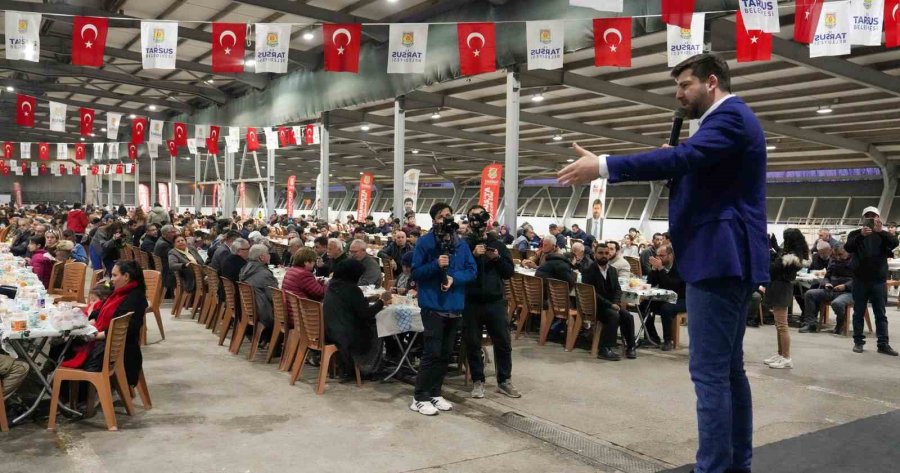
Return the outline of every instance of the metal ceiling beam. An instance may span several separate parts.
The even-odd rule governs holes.
[[[25,61],[14,61],[2,59],[0,63],[0,69],[5,69],[48,77],[61,77],[78,76],[121,83],[188,94],[198,96],[219,104],[224,104],[228,98],[226,94],[217,88],[205,86],[195,86],[179,83],[164,81],[157,81],[128,74],[108,71],[94,68],[55,63],[33,63]]]
[[[499,162],[503,156],[493,154],[452,147],[424,143],[412,141],[407,141],[407,148],[437,153],[446,154],[492,162]],[[338,129],[332,128],[331,135],[336,138],[346,139],[367,142],[376,143],[388,146],[393,146],[393,138],[390,136],[380,136],[344,131]]]
[[[813,58],[809,57],[809,48],[805,45],[783,39],[773,35],[772,40],[772,53],[793,64],[817,71],[867,87],[882,91],[900,97],[900,82],[897,78],[870,68],[853,63],[845,59],[830,56]],[[713,44],[724,44],[726,48],[718,47],[715,50],[729,50],[736,42],[735,23],[724,18],[713,21],[711,27]]]
[[[563,84],[571,87],[620,98],[636,103],[673,111],[677,108],[677,104],[673,97],[654,93],[635,88],[612,83],[565,71],[530,71],[521,73],[549,84]],[[805,141],[867,154],[880,166],[886,166],[887,158],[874,145],[836,135],[828,134],[767,120],[759,119],[763,129],[768,132],[796,138]]]
[[[168,117],[160,112],[148,112],[141,110],[125,108],[90,102],[86,102],[54,98],[37,95],[41,100],[37,100],[37,108],[45,107],[49,109],[49,104],[45,101],[52,101],[62,103],[72,107],[83,107],[108,112],[123,113],[125,119],[128,114],[134,113],[139,116],[143,116],[159,120],[164,120]],[[7,93],[0,96],[0,102],[9,103],[16,103],[16,97],[12,94]],[[26,91],[31,90],[27,86],[20,89]],[[71,118],[74,114],[66,113]],[[78,114],[76,109],[74,116]],[[70,108],[67,112],[71,112]]]
[[[25,90],[30,91],[34,94],[57,92],[92,96],[111,99],[126,102],[136,102],[179,111],[186,113],[192,113],[194,109],[189,105],[184,103],[150,98],[139,96],[119,94],[100,89],[92,88],[84,88],[72,85],[68,85],[51,83],[43,83],[10,79],[0,80],[4,85],[11,85],[15,87],[19,90]],[[51,99],[55,101],[61,101],[58,99]]]
[[[319,7],[300,2],[294,2],[275,0],[234,0],[239,3],[250,5],[321,21],[327,23],[362,23],[372,21],[367,18],[360,17],[346,13]],[[384,33],[384,27],[375,27],[368,26],[363,29],[363,34],[377,41],[382,42],[387,41],[387,34]]]
[[[567,130],[585,134],[656,147],[660,144],[658,138],[602,126],[590,125],[574,120],[556,118],[551,116],[523,111],[519,111],[520,120],[526,122],[551,128]],[[505,118],[506,114],[504,108],[475,101],[437,94],[419,91],[414,91],[406,96],[408,100],[416,102],[430,102],[437,106],[442,106],[493,117]]]

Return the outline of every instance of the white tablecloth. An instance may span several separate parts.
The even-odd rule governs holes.
[[[622,287],[622,302],[629,304],[637,304],[643,301],[660,301],[675,304],[679,298],[674,291],[656,288],[645,289],[625,287]]]
[[[381,338],[408,332],[423,332],[424,329],[421,317],[421,310],[417,305],[403,304],[394,304],[384,308],[376,316],[376,321],[378,337]]]
[[[20,332],[13,332],[10,327],[10,323],[7,317],[0,325],[0,345],[12,358],[17,358],[16,351],[9,346],[9,340],[22,340],[48,338],[55,338],[67,336],[75,336],[92,335],[97,333],[96,327],[89,325],[67,331],[59,330],[51,326],[49,322],[45,321],[43,325],[36,328]]]

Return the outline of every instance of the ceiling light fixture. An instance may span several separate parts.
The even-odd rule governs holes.
[[[152,105],[148,105],[150,106],[148,107],[150,111],[154,111],[158,108],[156,106],[151,104]]]
[[[314,34],[311,32],[305,32],[303,35],[303,39],[307,41],[310,41],[314,39]]]
[[[206,83],[209,84],[213,84],[214,82],[214,80],[213,79],[210,79],[206,80]]]
[[[129,117],[130,119],[134,119],[136,118],[136,114],[130,114]]]
[[[254,67],[256,63],[255,59],[245,60],[245,66],[250,67]]]
[[[563,135],[559,132],[558,132],[552,137],[553,141],[560,141],[563,139]]]
[[[85,138],[84,137],[80,137],[80,141],[83,141],[81,142],[85,141]]]
[[[90,135],[91,137],[95,137],[96,136],[95,133],[91,133]]]
[[[440,111],[438,110],[437,110],[431,115],[431,119],[436,120],[440,119],[441,117]]]
[[[105,128],[104,126],[101,130],[102,132],[106,132],[107,130],[106,126]]]
[[[774,145],[767,145],[766,149],[767,151],[771,151],[776,149],[778,148]]]
[[[16,89],[12,86],[7,86],[6,89],[7,92],[14,92],[15,90]]]
[[[413,149],[412,152],[412,154],[419,154],[419,150],[417,149]]]
[[[829,114],[833,112],[833,109],[828,105],[824,105],[817,108],[816,113],[821,114]]]
[[[370,126],[368,124],[364,124],[360,126],[360,130],[366,132],[367,132],[370,130]]]
[[[531,99],[532,102],[542,102],[544,99],[544,97],[542,93],[538,93],[538,94],[533,95]]]
[[[575,161],[573,160],[575,159],[570,158],[569,160],[568,158],[566,162],[570,163]]]

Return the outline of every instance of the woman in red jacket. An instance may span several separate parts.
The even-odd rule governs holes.
[[[33,271],[38,277],[44,286],[45,289],[49,288],[49,281],[53,266],[55,262],[45,249],[46,241],[44,236],[38,235],[30,238],[28,248],[32,255],[30,263]]]
[[[285,275],[282,285],[283,290],[296,294],[302,298],[318,301],[322,301],[325,293],[325,285],[315,278],[313,271],[315,267],[317,256],[313,249],[303,247],[296,252],[292,258],[292,266]]]

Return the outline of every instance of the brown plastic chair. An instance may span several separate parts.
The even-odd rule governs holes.
[[[153,269],[162,272],[163,268],[163,263],[161,257],[152,252],[149,256],[152,258],[153,262]]]
[[[687,312],[679,312],[672,321],[672,325],[673,349],[680,349],[680,344],[681,326],[685,324],[688,316]]]
[[[120,252],[119,260],[127,261],[134,260],[134,256],[132,250],[132,245],[129,244],[125,244]]]
[[[225,296],[225,303],[222,313],[222,317],[219,323],[219,346],[223,345],[228,332],[232,327],[234,323],[236,311],[236,292],[234,282],[220,275],[220,282],[222,285]],[[234,342],[234,335],[232,332],[232,342]]]
[[[394,273],[391,264],[394,260],[391,258],[382,257],[381,260],[382,264],[383,276],[383,288],[387,291],[394,287],[395,282]]]
[[[140,250],[135,250],[136,255],[138,256],[139,262],[141,268],[147,270],[153,269],[150,262],[151,258],[150,259],[150,254],[144,251]]]
[[[514,299],[515,297],[517,319],[516,320],[516,339],[518,339],[525,325],[525,319],[527,316],[527,306],[525,292],[524,275],[518,273],[514,273],[511,279],[511,283]]]
[[[515,315],[517,307],[516,301],[513,292],[512,287],[512,283],[511,279],[504,279],[503,282],[504,290],[504,294],[506,298],[507,304],[507,322],[511,321]]]
[[[165,340],[164,328],[160,310],[164,288],[162,282],[160,272],[153,270],[143,270],[143,275],[146,287],[146,294],[148,302],[146,313],[153,313],[160,331],[161,338]],[[144,316],[144,324],[142,328],[141,343],[146,345],[147,323],[147,318]]]
[[[624,256],[625,260],[629,263],[631,273],[636,277],[642,277],[642,269],[639,257],[628,256]]]
[[[324,393],[328,370],[332,356],[338,352],[337,345],[325,343],[325,327],[322,303],[306,299],[300,299],[300,304],[303,332],[300,343],[293,366],[290,384],[294,385],[299,378],[309,350],[315,350],[321,352],[318,382],[316,392],[319,396]],[[362,386],[361,374],[358,365],[354,364],[357,386]]]
[[[62,381],[69,381],[71,386],[75,389],[75,382],[84,381],[91,383],[97,392],[104,415],[108,430],[113,431],[118,431],[112,397],[112,391],[114,387],[125,405],[128,415],[133,415],[133,408],[123,362],[128,325],[133,314],[129,313],[111,320],[107,335],[102,370],[98,372],[90,372],[82,370],[60,367],[54,373],[48,426],[48,430],[56,430],[58,404]]]
[[[232,345],[234,354],[238,354],[243,341],[244,336],[248,327],[252,327],[253,334],[247,360],[252,361],[256,356],[262,332],[264,328],[263,324],[259,322],[256,312],[255,295],[255,289],[247,283],[241,282],[237,283],[240,300],[241,312],[240,321],[238,327],[233,336],[233,341]]]
[[[91,281],[89,286],[91,290],[98,285],[101,280],[105,278],[105,270],[101,269],[93,270],[92,275]]]
[[[173,317],[179,317],[185,304],[185,295],[183,277],[179,271],[173,271],[176,282],[172,313]]]
[[[5,242],[7,238],[11,228],[12,227],[8,226],[1,229],[0,230],[0,242]]]
[[[135,397],[135,391],[137,391],[137,395],[140,396],[142,404],[145,410],[148,410],[152,408],[152,403],[143,370],[139,371],[139,378],[136,386],[129,386],[129,391],[132,401]]]
[[[286,300],[286,304],[289,317],[286,321],[291,321],[290,327],[279,367],[280,371],[290,371],[297,356],[297,352],[303,332],[300,305],[300,298],[297,294],[287,291],[283,291]]]
[[[543,322],[542,318],[545,310],[543,307],[544,297],[544,284],[541,278],[534,276],[522,275],[525,295],[526,308],[518,322],[516,339],[518,338],[530,317],[539,317],[543,327]]]
[[[285,343],[288,337],[288,331],[286,323],[287,311],[283,292],[279,289],[275,287],[269,287],[268,289],[272,299],[273,305],[273,315],[274,323],[266,357],[266,364],[270,363],[273,357],[279,342]],[[282,358],[286,354],[283,346],[282,353]]]
[[[576,306],[582,322],[588,319],[591,323],[592,337],[591,354],[594,357],[598,356],[600,336],[602,325],[598,319],[595,288],[591,285],[583,283],[577,283],[575,288],[576,296]]]
[[[841,333],[845,336],[850,336],[850,329],[853,312],[854,309],[852,303],[846,307],[845,315],[841,329]],[[870,334],[873,333],[873,329],[872,322],[869,311],[867,305],[864,315],[866,325]]]
[[[205,325],[207,329],[214,329],[218,319],[219,307],[218,295],[219,281],[218,273],[215,269],[205,265],[203,268],[205,274],[206,284],[206,293],[201,311],[200,322]]]
[[[543,312],[541,319],[541,324],[539,344],[544,345],[548,336],[550,327],[554,319],[561,319],[566,321],[567,327],[567,333],[565,345],[565,351],[571,351],[574,347],[577,335],[581,325],[581,317],[577,310],[571,308],[569,298],[569,286],[567,282],[553,279],[547,279],[548,290],[549,294],[549,308]]]
[[[57,294],[61,286],[64,266],[67,262],[61,261],[53,264],[49,278],[47,290],[49,294]]]
[[[204,298],[203,296],[207,293],[205,279],[204,266],[194,263],[189,263],[188,266],[192,272],[195,283],[195,287],[193,292],[188,294],[193,297],[186,300],[191,306],[191,318],[197,317],[199,323],[200,321],[200,317],[198,313]]]
[[[63,269],[62,280],[62,284],[60,288],[50,293],[60,295],[56,300],[85,303],[84,284],[88,264],[75,262],[68,262]]]

